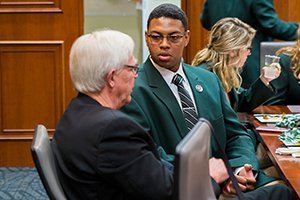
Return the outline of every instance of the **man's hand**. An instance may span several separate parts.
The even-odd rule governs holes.
[[[245,180],[247,180],[245,185],[247,189],[248,190],[252,190],[254,189],[254,185],[256,182],[254,175],[253,176],[252,166],[248,164],[245,164],[243,169],[239,172],[239,176],[241,176],[245,178],[247,179]]]
[[[229,177],[226,167],[222,159],[217,159],[213,157],[209,159],[209,171],[210,175],[216,182],[216,183],[220,184],[226,181]]]
[[[256,182],[252,170],[252,166],[248,164],[245,164],[243,168],[236,177],[239,186],[242,192],[246,191],[252,190],[254,189],[254,185]],[[231,196],[236,194],[236,190],[234,188],[232,181],[230,181],[226,183],[223,189],[223,194],[227,196]]]

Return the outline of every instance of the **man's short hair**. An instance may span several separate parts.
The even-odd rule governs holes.
[[[188,22],[187,17],[183,10],[177,6],[173,4],[167,3],[163,4],[162,4],[153,9],[149,16],[147,23],[147,28],[149,28],[150,23],[152,19],[156,19],[162,17],[170,18],[174,19],[179,20],[181,21],[184,27],[185,31],[189,30],[188,29]]]

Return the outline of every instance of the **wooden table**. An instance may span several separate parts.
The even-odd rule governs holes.
[[[260,135],[262,144],[264,145],[267,151],[270,158],[274,164],[278,171],[282,179],[286,181],[294,190],[297,194],[300,200],[300,158],[295,158],[289,155],[287,156],[279,155],[275,154],[276,148],[280,147],[284,147],[283,143],[277,137],[282,133],[278,132],[272,132],[258,131],[259,135]],[[239,117],[242,121],[247,121],[252,123],[256,127],[262,125],[253,115],[254,113],[275,114],[279,114],[283,113],[290,114],[291,112],[287,106],[260,106],[251,113],[238,113]]]

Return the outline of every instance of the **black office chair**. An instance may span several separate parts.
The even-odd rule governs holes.
[[[266,55],[275,55],[275,52],[281,48],[295,45],[296,42],[294,41],[272,41],[270,42],[261,42],[260,45],[260,66],[263,67],[265,63],[264,64],[265,56]]]
[[[48,195],[52,200],[65,200],[67,199],[65,195],[59,180],[55,166],[55,161],[53,153],[51,148],[50,141],[48,135],[47,129],[42,125],[37,125],[35,129],[35,131],[31,149],[33,159],[39,175]]]

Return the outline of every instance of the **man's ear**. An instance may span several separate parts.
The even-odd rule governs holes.
[[[191,31],[187,30],[184,37],[185,37],[185,47],[189,44],[190,36],[190,32]]]
[[[144,34],[145,38],[145,42],[148,47],[148,39],[149,41],[147,30],[145,30]]]
[[[115,85],[115,78],[116,70],[115,69],[111,69],[107,74],[106,77],[107,85],[111,87],[114,87]]]

